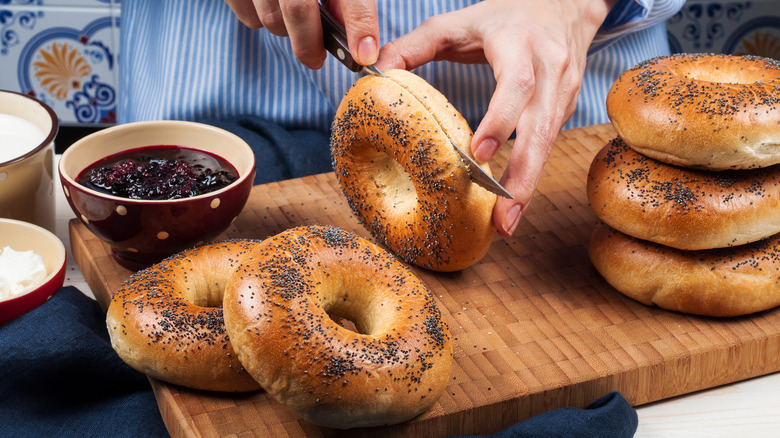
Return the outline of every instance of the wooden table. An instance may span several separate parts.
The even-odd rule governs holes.
[[[587,261],[586,244],[596,218],[589,209],[585,193],[585,176],[592,157],[614,134],[609,126],[601,125],[561,133],[528,213],[512,239],[496,238],[486,259],[461,273],[441,274],[415,269],[436,294],[457,340],[452,383],[437,404],[428,412],[406,425],[372,431],[376,435],[437,435],[493,432],[536,413],[562,406],[583,407],[607,391],[618,390],[634,405],[640,405],[640,436],[648,425],[655,425],[655,431],[676,430],[688,421],[697,428],[710,423],[708,414],[720,419],[741,410],[741,403],[749,403],[747,411],[760,416],[746,425],[776,426],[778,410],[745,396],[737,400],[727,398],[735,386],[727,386],[709,400],[727,399],[727,408],[715,409],[672,423],[680,404],[695,409],[697,394],[658,403],[652,402],[780,370],[780,310],[742,318],[720,319],[695,317],[646,307],[620,295],[605,283]],[[152,381],[163,415],[173,435],[225,435],[233,433],[288,435],[327,435],[332,432],[306,424],[262,393],[242,396],[203,393]],[[351,215],[331,173],[255,187],[248,207],[223,237],[264,237],[296,225],[308,223],[330,223],[368,236]],[[77,260],[89,289],[104,306],[113,290],[130,273],[114,263],[105,246],[76,221],[70,221],[71,260]],[[740,384],[759,396],[765,382],[777,382],[777,374]],[[498,167],[504,167],[508,153],[506,147],[496,160]],[[732,415],[739,431],[746,431]]]

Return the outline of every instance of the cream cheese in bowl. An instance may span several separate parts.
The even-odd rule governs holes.
[[[0,249],[0,300],[6,299],[21,295],[34,289],[43,283],[47,276],[46,270],[43,259],[40,255],[31,250],[23,251],[16,251],[8,245]]]

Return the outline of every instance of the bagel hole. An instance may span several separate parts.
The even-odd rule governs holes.
[[[203,272],[202,278],[192,278],[187,281],[187,301],[193,305],[203,307],[222,307],[225,288],[225,285],[228,279],[226,275],[222,275],[214,272]]]
[[[353,332],[360,334],[368,334],[368,330],[364,327],[360,327],[351,318],[344,315],[331,309],[330,311],[326,311],[327,315],[336,323],[342,327]]]
[[[405,211],[413,209],[417,203],[417,195],[415,186],[410,176],[398,161],[389,155],[379,151],[375,151],[370,157],[372,165],[372,174],[369,176],[372,180],[377,190],[383,194],[383,200],[385,203],[385,208],[398,209]]]
[[[362,257],[365,253],[353,254],[346,254],[350,251],[345,249],[345,253],[339,254],[339,271],[328,275],[319,284],[320,289],[319,304],[322,310],[334,323],[351,332],[369,336],[389,331],[388,318],[392,321],[392,312],[387,310],[391,305],[390,300],[398,297],[394,294],[389,294],[379,282],[383,279],[382,284],[387,281],[381,273],[377,273],[374,267],[364,262]],[[321,269],[330,272],[332,267],[327,264],[323,264]]]
[[[332,318],[331,319],[342,327],[353,332],[360,334],[368,334],[361,331],[357,327],[354,322],[346,318],[341,317],[332,315],[328,315]]]

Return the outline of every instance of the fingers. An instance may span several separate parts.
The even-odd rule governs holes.
[[[255,0],[253,1],[256,13],[264,28],[275,35],[282,36],[289,36],[285,26],[284,19],[282,12],[281,6],[278,0]]]
[[[275,35],[289,37],[294,54],[305,66],[316,69],[322,66],[327,55],[323,45],[321,19],[317,0],[225,0],[231,9],[241,22],[252,29],[263,28]],[[372,64],[376,61],[379,50],[379,31],[375,0],[332,0],[325,3],[334,16],[344,24],[350,49],[356,61],[364,65]]]
[[[324,62],[326,55],[322,40],[322,31],[319,13],[319,6],[316,0],[226,0],[232,11],[242,23],[253,29],[264,28],[271,33],[278,36],[289,36],[294,54],[305,66],[312,68],[320,68]]]
[[[502,185],[513,195],[514,199],[499,197],[493,211],[493,223],[500,235],[509,236],[514,233],[532,198],[553,144],[557,133],[553,120],[557,117],[557,111],[553,110],[551,112],[538,117],[529,117],[522,121],[517,130],[528,135],[518,135],[510,155],[509,163],[501,180]]]
[[[504,51],[506,47],[512,47],[513,42],[499,40],[485,46],[485,51],[492,63],[496,80],[496,87],[486,112],[472,139],[472,153],[479,162],[486,162],[493,158],[498,149],[509,137],[516,128],[522,113],[527,110],[537,91],[537,78],[536,67],[529,47],[516,47],[512,53],[527,53],[529,56],[505,56]],[[528,111],[528,116],[532,115],[532,111]]]
[[[347,0],[339,3],[341,10],[341,14],[347,34],[348,44],[354,59],[361,65],[370,65],[375,63],[378,57],[379,51],[379,29],[375,1],[361,1]]]
[[[395,40],[387,43],[381,48],[376,65],[381,69],[390,69],[394,68],[410,70],[434,60],[439,45],[441,44],[437,42],[442,34],[436,32],[436,26],[431,24],[431,18],[422,23],[419,27],[408,33],[401,36]]]
[[[259,18],[254,6],[251,0],[225,0],[228,5],[239,20],[242,23],[246,26],[252,29],[258,29],[262,27],[262,23]]]
[[[283,27],[289,36],[295,56],[305,65],[311,68],[319,68],[323,65],[326,55],[322,41],[322,29],[318,3],[314,0],[280,0],[279,4],[283,20]],[[334,9],[336,18],[342,20],[346,32],[350,51],[357,62],[363,65],[373,64],[376,60],[379,49],[379,30],[375,2],[371,0],[344,0],[327,2],[328,7]],[[285,34],[275,32],[269,28],[269,30],[279,35]]]
[[[463,63],[487,63],[486,59],[479,40],[473,31],[473,21],[468,19],[468,13],[466,9],[442,15],[434,16],[426,20],[417,28],[393,41],[386,43],[380,50],[377,67],[386,69],[397,68],[411,70],[432,61],[445,59],[451,61]]]
[[[295,55],[303,64],[310,68],[315,69],[321,68],[327,55],[324,49],[321,22],[318,2],[311,0],[285,0],[279,2],[282,21],[271,20],[273,27],[265,26],[269,31],[280,36],[289,36],[292,48]],[[277,11],[271,11],[269,17],[276,15]]]
[[[571,59],[566,51],[551,48],[542,52],[547,54],[544,60],[537,58],[535,75],[537,79],[526,85],[522,90],[518,88],[514,92],[533,93],[519,116],[516,125],[516,138],[502,182],[515,199],[499,198],[493,210],[493,223],[500,235],[508,236],[513,233],[532,199],[546,162],[560,129],[573,111],[581,80],[577,69],[571,68]],[[506,130],[506,126],[502,124],[504,120],[511,119],[513,115],[498,115],[492,114],[480,135],[488,137],[501,135]],[[503,109],[512,110],[504,107],[496,107]],[[483,122],[478,129],[483,129]]]

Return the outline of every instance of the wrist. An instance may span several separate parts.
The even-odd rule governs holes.
[[[580,10],[579,19],[582,23],[587,25],[581,28],[586,29],[591,40],[597,33],[601,31],[603,25],[616,5],[621,2],[635,0],[570,0],[571,5]]]
[[[600,0],[596,1],[585,1],[584,5],[590,13],[591,20],[600,28],[616,5],[622,1],[634,1],[632,0]]]

